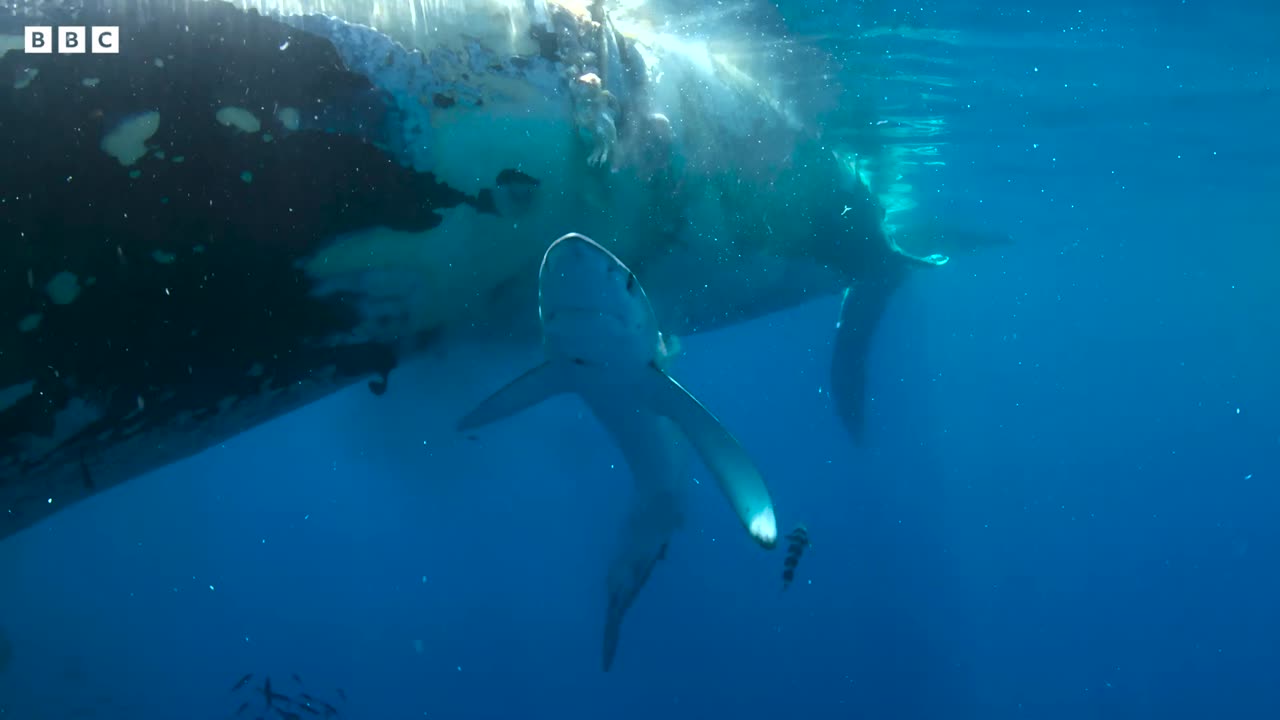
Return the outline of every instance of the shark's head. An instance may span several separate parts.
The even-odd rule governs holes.
[[[661,360],[665,351],[654,313],[642,287],[630,270],[609,251],[583,235],[571,233],[558,238],[545,253],[539,276],[539,309],[546,353],[549,359],[617,370],[648,365]]]

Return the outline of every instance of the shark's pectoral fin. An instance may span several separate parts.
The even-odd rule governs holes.
[[[703,462],[716,478],[721,489],[742,523],[759,544],[771,549],[777,542],[777,527],[771,497],[761,474],[742,446],[705,407],[673,379],[656,367],[651,367],[651,386],[646,392],[655,412],[668,418],[678,426],[697,451]]]
[[[571,389],[561,366],[551,362],[546,362],[528,371],[480,403],[476,408],[461,419],[458,424],[458,431],[471,430],[508,417]]]

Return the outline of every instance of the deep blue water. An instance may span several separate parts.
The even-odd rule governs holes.
[[[699,486],[692,516],[628,617],[615,670],[598,671],[604,560],[629,486],[621,459],[574,400],[555,400],[467,442],[430,433],[414,367],[399,371],[382,399],[359,386],[70,510],[1,545],[0,621],[13,641],[13,663],[0,678],[0,704],[12,718],[224,718],[237,707],[229,686],[247,671],[288,686],[293,672],[319,697],[347,694],[346,718],[676,717],[957,718],[1268,718],[1280,716],[1280,578],[1280,386],[1277,382],[1280,230],[1273,211],[1280,188],[1279,12],[1259,3],[1151,2],[1144,6],[1079,3],[915,11],[911,26],[940,33],[875,38],[857,46],[893,70],[878,91],[904,105],[899,115],[944,119],[937,164],[912,171],[924,213],[1012,234],[1015,244],[965,256],[912,280],[881,325],[872,360],[873,413],[865,448],[853,448],[830,408],[828,368],[837,297],[685,342],[675,375],[731,427],[769,476],[786,525],[803,520],[814,539],[791,590],[780,593],[781,556],[745,544],[712,486]],[[831,2],[784,8],[795,32],[851,54],[851,7]],[[866,3],[864,22],[894,14]]]

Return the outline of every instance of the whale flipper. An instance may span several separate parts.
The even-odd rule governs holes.
[[[857,445],[864,441],[867,410],[867,367],[871,344],[878,324],[898,283],[862,283],[846,289],[841,305],[833,349],[830,385],[836,413],[848,433]]]
[[[901,246],[893,233],[882,237],[887,251],[871,264],[875,271],[862,275],[854,274],[854,284],[844,289],[833,346],[830,386],[835,412],[855,445],[861,445],[864,439],[867,413],[867,379],[868,360],[876,329],[894,293],[904,282],[912,268],[939,267],[947,264],[951,258],[942,254],[918,255]]]

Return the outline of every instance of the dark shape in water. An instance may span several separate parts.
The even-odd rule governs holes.
[[[261,704],[254,713],[258,717],[267,716],[278,717],[284,720],[299,720],[303,717],[302,713],[318,717],[331,718],[339,716],[339,712],[333,705],[306,692],[301,692],[295,697],[277,691],[268,675],[260,687],[247,689],[253,695],[241,704],[234,714],[239,717],[256,705]],[[233,691],[245,690],[252,673],[242,677],[233,687]],[[302,679],[297,673],[291,673],[290,677],[298,686],[303,683]],[[345,693],[338,689],[338,693],[345,702]]]
[[[537,186],[541,184],[539,180],[517,169],[508,168],[500,171],[496,179],[496,183],[499,187],[503,187],[511,185],[520,185]]]
[[[13,653],[12,644],[2,627],[0,630],[0,672],[4,672],[13,657]]]
[[[628,586],[632,592],[620,591],[616,592],[611,589],[608,598],[605,627],[603,637],[602,669],[605,673],[610,670],[616,656],[620,635],[621,624],[625,615],[637,596],[638,589],[643,587],[657,562],[666,558],[667,544],[663,543],[658,549],[655,555],[644,563],[633,568],[635,576]]]
[[[384,395],[388,387],[389,373],[383,372],[377,378],[370,380],[367,384],[371,392],[376,396],[380,396]]]
[[[868,364],[871,346],[881,319],[898,286],[904,282],[907,275],[907,268],[886,266],[883,274],[874,280],[857,282],[846,290],[841,306],[833,348],[831,380],[831,394],[836,412],[846,431],[857,445],[865,440],[867,416],[867,402]]]
[[[87,0],[73,18],[49,4],[40,24],[117,25],[130,28],[118,55],[0,55],[0,77],[13,77],[20,67],[36,71],[24,86],[0,81],[0,156],[23,172],[0,172],[0,198],[7,198],[0,232],[0,391],[26,390],[0,403],[0,540],[67,506],[358,380],[376,376],[369,389],[381,393],[404,348],[399,343],[350,335],[360,321],[356,297],[319,294],[301,266],[344,234],[380,227],[414,233],[436,228],[445,209],[478,205],[479,199],[402,164],[379,145],[377,123],[360,127],[335,122],[338,132],[286,127],[271,108],[305,108],[307,113],[359,109],[391,117],[392,101],[364,76],[347,69],[329,40],[222,2],[146,3],[144,8]],[[252,109],[262,129],[250,133],[224,122],[229,106]],[[144,140],[105,152],[105,139],[126,127],[151,130]],[[0,14],[0,34],[16,32],[15,21]]]
[[[800,525],[785,536],[789,543],[787,550],[787,556],[784,561],[784,570],[782,574],[784,591],[788,588],[794,579],[795,570],[801,557],[810,544],[808,533],[804,525]]]
[[[296,701],[284,694],[273,691],[270,677],[267,677],[261,691],[265,699],[266,707],[272,708],[275,702],[280,701],[289,704],[296,704]]]

